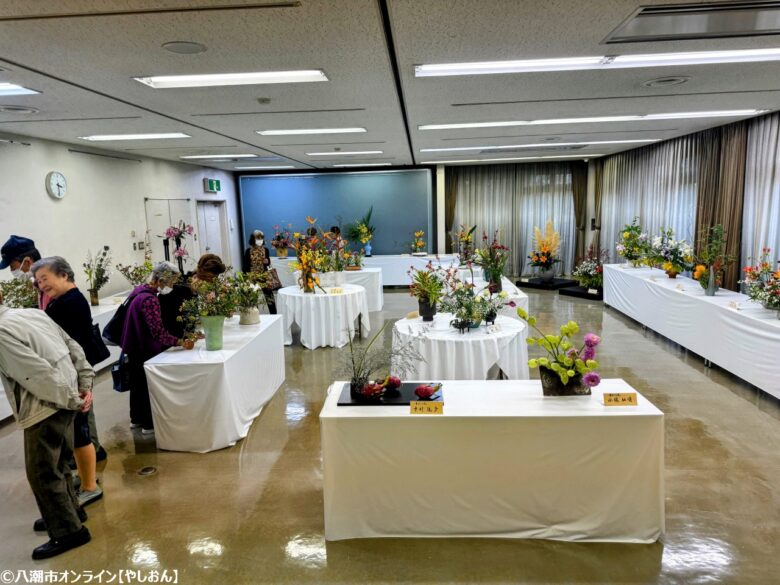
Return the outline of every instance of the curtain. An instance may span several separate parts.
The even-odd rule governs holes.
[[[695,225],[699,162],[702,139],[694,134],[655,145],[641,148],[607,157],[603,163],[601,229],[600,246],[609,252],[611,259],[618,259],[615,246],[619,233],[625,224],[630,224],[634,217],[638,217],[644,231],[653,237],[662,228],[672,228],[677,238],[693,242]]]
[[[484,232],[489,238],[498,229],[501,242],[512,248],[506,272],[517,275],[522,273],[533,245],[533,228],[537,226],[543,229],[548,219],[552,219],[555,229],[560,232],[562,243],[560,254],[563,262],[558,270],[571,271],[574,251],[575,226],[571,166],[567,163],[536,164],[467,166],[448,167],[446,172],[452,175],[454,210],[453,229],[463,224],[469,227],[477,224],[477,238]]]
[[[780,114],[776,113],[751,121],[748,125],[744,194],[744,203],[741,257],[742,265],[746,266],[756,261],[760,256],[762,247],[767,246],[772,249],[771,259],[777,260],[780,255]]]
[[[594,188],[594,215],[596,223],[591,242],[596,252],[600,253],[602,212],[603,176],[603,160],[599,158],[595,160],[590,161],[591,169],[593,174]],[[611,257],[609,261],[614,261],[615,257]]]
[[[747,143],[747,123],[739,122],[734,124],[705,131],[699,134],[702,141],[700,159],[696,227],[697,251],[701,244],[704,230],[717,224],[723,224],[727,238],[727,253],[739,254],[742,234],[744,187]],[[737,262],[727,268],[724,279],[724,288],[738,291],[738,281],[740,277],[740,267]]]
[[[576,226],[576,231],[574,253],[575,260],[584,258],[587,248],[586,240],[588,227],[587,222],[587,200],[588,178],[588,167],[587,162],[571,162],[571,176],[574,211]]]
[[[459,174],[449,172],[445,168],[445,227],[446,237],[445,252],[452,253],[453,251],[452,232],[456,231],[454,223],[456,202],[457,200],[458,180]]]

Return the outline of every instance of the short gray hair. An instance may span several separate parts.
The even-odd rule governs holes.
[[[33,264],[31,268],[31,271],[34,277],[40,269],[45,268],[57,276],[66,276],[69,282],[74,282],[75,278],[74,272],[69,263],[63,258],[59,256],[53,256],[40,259]]]
[[[149,282],[157,281],[169,284],[173,284],[178,280],[180,275],[177,268],[169,262],[162,261],[154,265],[154,266],[149,279]]]

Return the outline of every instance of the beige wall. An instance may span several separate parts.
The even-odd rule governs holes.
[[[240,267],[241,249],[237,203],[233,179],[230,173],[195,166],[133,156],[138,162],[69,152],[74,146],[28,138],[18,138],[31,146],[8,145],[0,142],[0,244],[13,234],[31,237],[43,255],[61,255],[71,263],[76,273],[77,283],[82,291],[86,290],[81,266],[89,249],[94,252],[104,245],[111,246],[114,262],[129,263],[143,261],[143,251],[133,251],[133,242],[143,240],[146,229],[144,198],[191,199],[193,225],[197,228],[195,209],[196,200],[226,200],[231,257],[224,261]],[[53,200],[45,191],[45,176],[52,170],[62,171],[68,182],[68,194],[63,200]],[[127,281],[115,270],[107,287],[101,292],[103,296],[129,288]],[[222,192],[217,195],[204,194],[202,182],[203,177],[221,179]],[[10,278],[10,271],[0,271],[0,279]]]

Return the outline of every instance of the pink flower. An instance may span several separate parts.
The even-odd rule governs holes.
[[[192,225],[188,225],[185,230],[188,235],[192,235],[194,232],[194,228]]]
[[[583,376],[582,381],[585,385],[591,388],[597,386],[600,382],[600,375],[596,372],[588,372]]]
[[[509,301],[506,305],[513,308],[516,307],[516,303],[513,301]]]
[[[177,258],[182,258],[186,256],[188,256],[188,252],[186,248],[181,247],[177,249],[173,252],[173,256]]]
[[[591,360],[595,358],[595,349],[592,347],[586,346],[582,352],[580,358],[585,361]]]
[[[595,348],[601,341],[600,337],[592,333],[587,333],[584,337],[584,342],[587,347]]]

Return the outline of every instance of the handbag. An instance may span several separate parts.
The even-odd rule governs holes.
[[[112,366],[111,372],[112,376],[114,390],[118,392],[126,392],[131,389],[130,376],[130,369],[127,356],[121,352],[118,362]]]
[[[268,270],[270,277],[270,288],[272,291],[276,291],[282,288],[281,282],[278,276],[277,270],[274,268],[269,268]]]
[[[128,307],[133,297],[131,295],[119,306],[110,320],[103,329],[102,336],[109,344],[117,346],[120,345],[121,336],[123,331]]]
[[[89,364],[93,366],[105,360],[110,357],[110,352],[103,340],[99,326],[93,323],[92,326],[92,350],[87,357]]]

